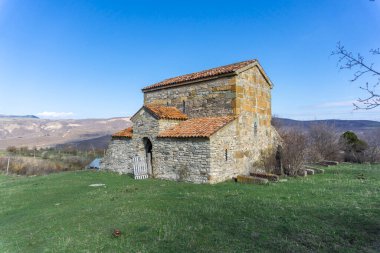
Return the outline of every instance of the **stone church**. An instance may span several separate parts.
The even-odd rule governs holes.
[[[111,142],[101,165],[102,169],[123,173],[133,173],[132,164],[134,156],[147,157],[147,161],[150,165],[150,176],[155,178],[188,181],[198,183],[215,183],[227,180],[238,175],[247,175],[259,159],[261,150],[277,146],[279,139],[277,132],[271,125],[271,90],[274,86],[257,60],[249,60],[241,62],[167,79],[142,89],[144,96],[144,104],[138,112],[132,116],[133,127],[128,128],[114,134]]]

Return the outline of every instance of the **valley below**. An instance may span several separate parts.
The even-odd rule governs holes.
[[[118,117],[106,119],[64,119],[60,120],[40,119],[34,116],[13,116],[11,117],[0,117],[0,150],[4,150],[9,146],[34,148],[63,147],[68,146],[74,148],[83,150],[96,148],[99,149],[106,149],[113,133],[117,132],[133,125],[129,117]],[[352,131],[363,137],[369,138],[375,129],[380,129],[380,122],[365,120],[322,120],[302,121],[283,118],[273,118],[272,124],[276,127],[287,128],[296,128],[307,132],[314,124],[325,124],[333,127],[340,134],[346,131]]]
[[[37,118],[3,117],[0,120],[0,150],[5,150],[8,146],[38,148],[54,147],[60,145],[69,145],[81,148],[106,148],[112,134],[125,128],[129,127],[131,124],[129,117],[121,118],[99,119],[79,119],[57,120],[41,119]]]

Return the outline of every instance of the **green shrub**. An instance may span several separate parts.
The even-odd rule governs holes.
[[[361,163],[365,161],[364,151],[368,148],[368,144],[364,141],[358,138],[358,137],[355,133],[351,131],[347,131],[341,135],[340,140],[341,147],[345,154],[343,159],[347,162],[350,162]]]

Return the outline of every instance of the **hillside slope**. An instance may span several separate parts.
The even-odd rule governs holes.
[[[284,118],[277,118],[277,117],[272,119],[275,126],[278,126],[288,128],[299,128],[303,130],[307,131],[311,126],[319,124],[325,124],[333,127],[340,133],[347,131],[352,131],[360,135],[365,135],[374,130],[375,129],[380,128],[380,122],[367,120],[339,120],[335,119],[325,120],[315,120],[303,121],[295,120]]]
[[[129,118],[94,119],[64,120],[53,120],[30,118],[0,118],[0,149],[5,149],[9,146],[27,146],[31,148],[34,147],[44,147],[55,146],[59,144],[72,143],[76,143],[101,137],[107,136],[106,139],[113,133],[125,128],[131,125]]]
[[[61,147],[65,145],[82,149],[95,148],[103,149],[107,147],[111,134],[133,125],[129,118],[94,119],[64,120],[53,120],[41,119],[30,117],[0,117],[0,150],[4,150],[9,146],[46,147],[57,146]],[[370,133],[375,129],[380,127],[380,122],[364,120],[323,120],[301,121],[283,118],[273,118],[274,124],[287,128],[298,128],[306,132],[313,124],[326,124],[334,126],[338,132],[353,131],[362,136]]]

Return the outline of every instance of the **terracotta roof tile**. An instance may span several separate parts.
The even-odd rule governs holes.
[[[155,116],[160,119],[169,119],[180,120],[184,120],[188,119],[188,116],[175,107],[169,107],[165,106],[148,104],[149,105],[144,105],[145,108],[151,112]]]
[[[133,133],[133,129],[134,128],[131,127],[127,128],[116,133],[111,136],[113,137],[121,137],[132,138]]]
[[[180,138],[203,137],[209,137],[231,121],[236,118],[232,116],[225,116],[223,117],[213,117],[195,118],[187,120],[170,129],[163,131],[159,133],[158,137],[165,138],[165,137],[174,138]]]
[[[209,77],[212,77],[224,74],[232,73],[242,68],[247,66],[252,63],[256,62],[256,60],[247,60],[249,61],[245,61],[232,64],[211,69],[193,73],[180,76],[172,78],[166,79],[162,81],[146,87],[141,90],[146,91],[153,89],[182,83],[192,81]]]

